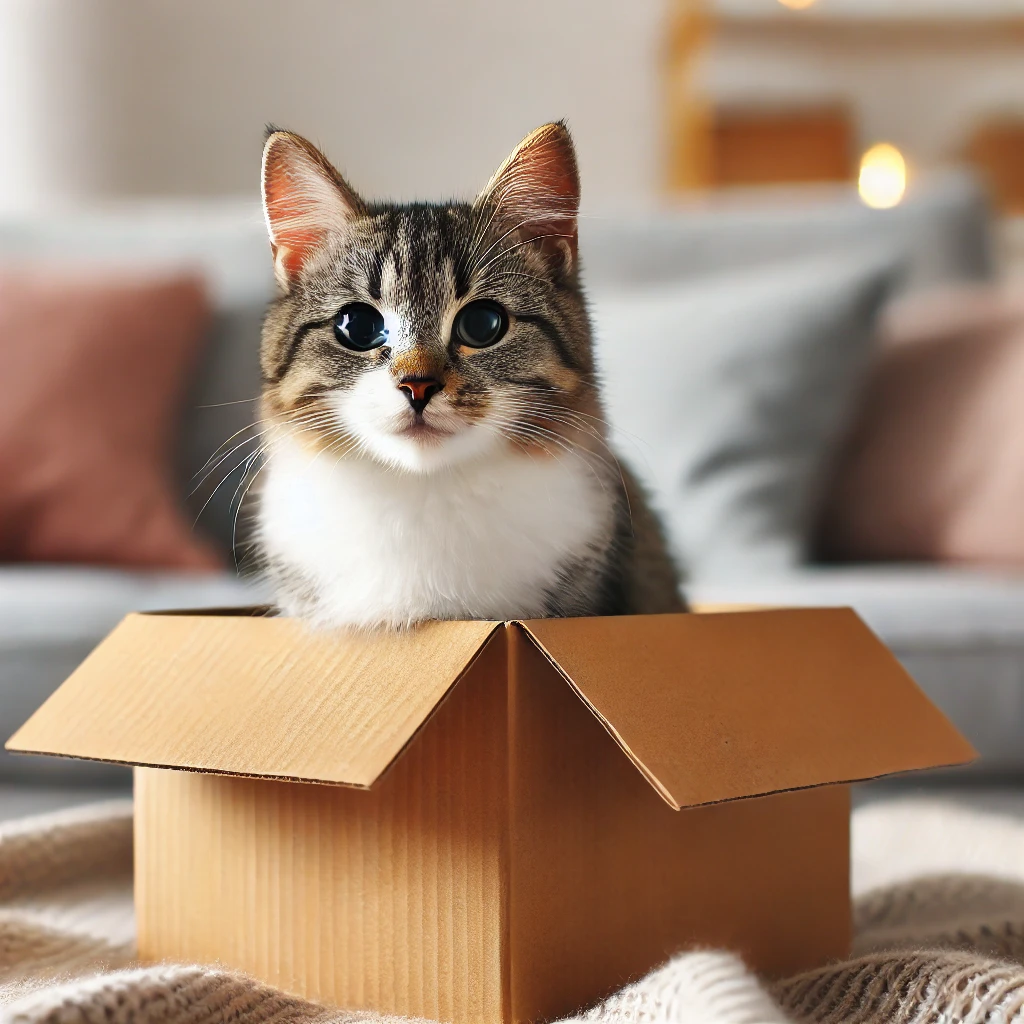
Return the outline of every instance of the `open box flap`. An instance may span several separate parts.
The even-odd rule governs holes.
[[[976,753],[859,618],[849,609],[777,609],[733,613],[538,620],[506,625],[490,622],[432,622],[404,632],[310,632],[292,619],[262,617],[249,610],[129,615],[7,743],[10,750],[163,767],[368,787],[395,761],[498,628],[524,629],[665,801],[677,808],[970,761]]]
[[[977,755],[971,746],[922,692],[892,654],[851,609],[832,608],[592,619],[544,619],[522,623],[529,635],[579,694],[662,797],[676,808],[968,762]]]
[[[378,634],[367,632],[310,632],[291,619],[255,617],[241,609],[235,614],[134,614],[127,617],[8,742],[7,749],[126,763],[369,787],[392,762],[471,663],[498,625],[490,622],[433,622],[406,632]]]

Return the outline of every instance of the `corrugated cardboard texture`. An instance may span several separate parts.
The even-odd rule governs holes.
[[[407,633],[311,633],[290,619],[219,616],[129,615],[9,742],[12,749],[121,762],[367,786],[377,779],[424,722],[496,627],[487,622],[429,623]]]
[[[342,1006],[485,1024],[508,1019],[505,895],[506,747],[505,644],[500,636],[494,639],[404,756],[372,791],[147,769],[136,771],[136,900],[140,954],[145,958],[217,962],[241,969],[289,991]]]
[[[739,950],[753,967],[770,974],[789,974],[848,954],[850,941],[849,858],[849,800],[847,787],[831,787],[677,812],[657,797],[569,688],[557,685],[554,669],[523,635],[510,637],[511,935],[513,1020],[545,1019],[570,1014],[642,974],[686,946],[698,945]]]
[[[848,609],[794,609],[735,613],[540,620],[504,626],[505,631],[526,628],[663,798],[676,808],[968,761],[974,750],[920,691],[884,645]],[[369,787],[396,758],[498,625],[484,622],[433,622],[399,633],[310,633],[291,620],[240,616],[130,615],[8,743],[9,750]]]
[[[890,652],[851,610],[837,608],[619,618],[548,619],[526,622],[525,626],[666,800],[676,808],[970,761],[976,752],[921,691]]]

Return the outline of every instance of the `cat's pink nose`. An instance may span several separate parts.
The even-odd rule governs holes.
[[[422,413],[432,397],[442,390],[442,383],[434,377],[409,376],[403,378],[398,385],[399,389],[403,391],[414,411],[418,414]]]

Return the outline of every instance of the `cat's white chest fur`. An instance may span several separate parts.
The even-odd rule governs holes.
[[[545,615],[545,595],[559,583],[558,572],[605,541],[613,515],[608,487],[582,457],[544,458],[505,452],[439,473],[421,474],[389,469],[367,459],[341,459],[305,451],[293,441],[284,441],[266,466],[258,526],[264,548],[274,561],[316,588],[315,622],[320,625],[404,624],[427,618],[523,618]]]

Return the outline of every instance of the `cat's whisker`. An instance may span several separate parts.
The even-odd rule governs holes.
[[[540,449],[547,457],[552,458],[561,463],[564,459],[561,453],[550,448],[548,438],[537,435],[522,424],[511,420],[502,431],[503,438],[517,445],[532,458],[536,458],[536,449]]]
[[[472,255],[473,268],[480,269],[480,264],[488,255],[492,249],[517,232],[532,223],[542,223],[549,219],[551,210],[539,211],[533,216],[522,219],[494,239],[488,247],[478,257],[475,251]],[[500,204],[495,206],[495,214],[499,208]],[[493,221],[495,215],[491,216]]]
[[[219,408],[242,404],[251,404],[259,401],[258,397],[221,402],[201,404],[194,407],[194,408],[203,410]]]
[[[198,525],[200,519],[208,506],[223,485],[237,469],[241,467],[247,460],[256,456],[263,450],[262,446],[257,451],[248,456],[239,463],[229,472],[224,475],[217,483],[211,492],[207,497],[193,520],[193,526]]]
[[[268,458],[275,446],[281,443],[281,438],[273,438],[248,456],[238,466],[245,466],[240,480],[235,489],[229,507],[233,504],[234,508],[231,543],[232,553],[235,558],[236,570],[240,570],[237,558],[237,530],[238,520],[247,497],[259,476],[266,468],[268,464]],[[259,462],[255,472],[250,475],[253,465]],[[244,485],[244,490],[239,497],[239,492]]]
[[[543,239],[550,238],[572,238],[573,236],[567,233],[553,232],[548,232],[543,234],[537,235],[517,242],[491,257],[485,262],[476,267],[477,272],[481,274],[489,268],[493,263],[517,249]]]
[[[603,446],[608,447],[606,439],[602,431],[598,430],[596,424],[588,422],[584,419],[577,419],[575,411],[559,405],[530,400],[525,402],[518,398],[517,408],[521,415],[527,418],[534,418],[547,422],[557,423],[568,426],[600,442]]]
[[[596,472],[590,461],[595,460],[618,477],[625,488],[625,482],[621,464],[604,438],[595,431],[576,427],[600,443],[607,452],[610,458],[606,458],[601,452],[590,450],[583,451],[572,445],[561,435],[529,419],[529,414],[520,402],[520,414],[535,432],[539,432],[544,436],[554,439],[574,455],[582,459],[594,472],[602,488],[606,486],[603,476]],[[557,421],[549,412],[544,418]]]
[[[626,485],[625,473],[622,462],[605,437],[601,434],[595,431],[590,434],[597,440],[608,453],[609,458],[606,459],[598,453],[593,453],[594,457],[598,458],[611,470],[618,476],[621,485],[631,529],[633,528],[633,520],[632,509],[629,494],[629,489]],[[571,415],[586,415],[572,410]]]
[[[603,418],[587,414],[560,404],[555,403],[540,393],[523,398],[517,395],[517,403],[524,414],[535,415],[540,418],[563,423],[588,434],[607,446],[607,442],[603,430],[604,422]]]
[[[201,469],[194,474],[192,479],[200,478],[190,492],[189,497],[193,496],[209,478],[217,468],[233,454],[246,445],[262,437],[266,432],[268,428],[258,423],[248,425],[233,433],[210,457]],[[285,413],[286,418],[293,422],[303,422],[315,427],[320,424],[309,419],[307,414],[301,411]],[[253,429],[256,433],[240,442],[221,454],[222,450],[241,434]],[[227,475],[233,473],[238,467],[238,465],[227,471]]]
[[[237,497],[237,502],[234,506],[234,512],[232,522],[231,547],[232,553],[235,563],[236,572],[240,571],[237,553],[237,531],[238,521],[244,502],[257,478],[267,465],[265,460],[259,465],[251,478],[247,480],[253,464],[257,460],[254,454],[246,464],[244,472],[232,498],[233,503]],[[244,484],[245,488],[240,497],[238,495],[239,490]]]
[[[201,476],[189,492],[188,497],[193,497],[223,464],[235,453],[251,443],[260,441],[266,434],[269,428],[254,424],[235,432],[225,445],[247,429],[256,429],[257,433],[243,440],[218,457],[211,466],[209,459],[206,466],[193,477]],[[220,486],[236,472],[244,463],[249,456],[247,455],[242,461],[221,472],[221,478],[205,501],[200,513],[204,510],[216,493]],[[309,422],[309,425],[318,426],[319,422],[307,421],[301,415],[288,417],[292,422]]]
[[[210,467],[194,485],[188,493],[188,498],[194,497],[231,456],[248,445],[254,442],[258,443],[263,435],[259,434],[244,440],[222,455],[215,464]],[[221,470],[221,478],[217,486],[238,468],[240,463],[226,470]]]
[[[577,450],[565,439],[553,431],[547,430],[534,423],[522,417],[513,417],[500,422],[509,429],[524,435],[528,433],[535,437],[553,440],[566,451],[581,457],[583,453]]]
[[[239,436],[249,430],[255,429],[258,436],[261,431],[258,424],[250,424],[236,431],[222,443],[218,447],[209,457],[200,469],[193,474],[192,481],[212,467],[211,464],[218,458],[222,450]]]
[[[488,279],[517,278],[534,281],[546,287],[550,287],[550,283],[537,276],[520,272],[503,270],[488,272]]]
[[[567,415],[574,419],[580,417],[593,422],[592,436],[606,448],[615,462],[621,466],[621,459],[618,453],[607,438],[599,431],[605,422],[603,418],[595,415],[584,413],[578,410],[567,411]],[[618,434],[631,441],[641,456],[650,448],[649,442],[632,432],[624,430],[620,425],[618,429]],[[583,430],[585,426],[581,423],[578,428]],[[544,413],[540,415],[548,416],[550,414]],[[550,418],[555,419],[552,415]]]
[[[561,416],[553,410],[535,410],[533,411],[525,411],[524,415],[528,418],[540,421],[542,425],[551,423],[564,426],[595,441],[608,451],[612,451],[606,439],[593,425],[577,421]]]
[[[555,214],[564,218],[569,207],[575,208],[576,202],[567,203],[567,198],[550,192],[545,194],[524,182],[513,182],[503,184],[481,199],[490,207],[488,216],[475,231],[471,239],[479,245],[481,240],[489,236],[491,228],[498,217],[502,215],[510,205],[514,205],[516,213],[521,216],[524,211],[532,214],[534,218]],[[523,226],[527,221],[521,220],[519,226]]]
[[[602,490],[607,494],[607,487],[604,477],[592,463],[590,459],[595,459],[609,468],[606,461],[596,453],[583,450],[566,442],[562,437],[555,432],[537,426],[520,423],[517,428],[521,433],[528,434],[534,438],[550,440],[561,448],[565,453],[582,461],[593,474]]]
[[[500,211],[500,204],[494,204],[486,221],[481,224],[476,230],[470,240],[472,247],[469,253],[469,262],[472,267],[475,267],[479,257],[478,254],[479,248],[490,235],[490,230],[498,216]]]

